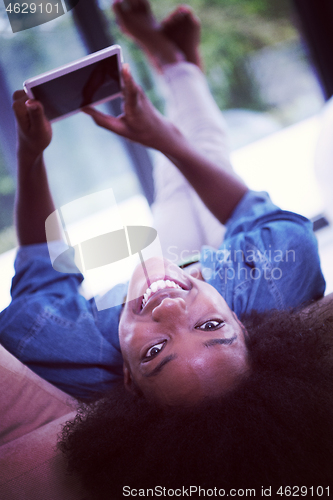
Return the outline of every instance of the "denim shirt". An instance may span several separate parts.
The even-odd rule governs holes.
[[[19,247],[15,263],[15,273],[11,288],[12,302],[0,315],[0,341],[4,347],[39,375],[74,397],[86,399],[98,392],[103,392],[111,388],[116,381],[122,380],[123,374],[122,366],[123,362],[119,344],[118,329],[121,305],[108,309],[97,311],[94,299],[86,300],[78,291],[84,277],[80,274],[65,274],[55,271],[51,265],[47,244]],[[127,285],[118,285],[107,293],[116,295],[115,303],[122,304],[127,290]]]
[[[206,246],[202,248],[200,260],[204,279],[214,287],[225,299],[228,305],[240,318],[254,310],[261,312],[273,309],[285,309],[295,307],[310,300],[322,298],[325,288],[325,281],[320,268],[317,240],[313,232],[312,223],[301,215],[282,210],[272,203],[267,192],[248,191],[239,203],[227,223],[224,241],[218,250]]]
[[[38,374],[72,396],[85,399],[97,392],[103,392],[111,388],[116,381],[122,380],[122,360],[117,329],[122,305],[98,311],[93,300],[86,300],[78,291],[84,276],[80,274],[61,274],[52,268],[46,244],[19,247],[15,263],[15,274],[11,287],[12,302],[0,315],[0,343]],[[218,250],[203,246],[201,257],[202,273],[206,281],[216,288],[225,299],[230,307],[240,317],[254,309],[261,311],[274,308],[282,309],[299,305],[307,300],[320,298],[324,294],[325,282],[321,272],[316,239],[312,231],[312,224],[302,216],[281,210],[273,204],[267,194],[249,191],[238,205],[228,222],[224,241]],[[116,303],[121,304],[126,293],[127,285],[118,285],[107,293],[115,295]]]

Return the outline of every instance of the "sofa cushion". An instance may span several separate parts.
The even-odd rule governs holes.
[[[85,496],[76,478],[66,473],[66,464],[62,455],[56,448],[56,442],[63,423],[67,420],[74,418],[75,412],[63,416],[23,436],[0,447],[0,500],[83,500]]]
[[[66,394],[44,380],[37,375],[8,352],[4,347],[0,345],[0,406],[1,410],[0,427],[0,446],[4,444],[20,437],[72,411],[75,407],[76,401]]]

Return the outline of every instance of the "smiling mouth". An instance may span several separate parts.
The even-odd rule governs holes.
[[[161,279],[152,283],[146,290],[146,291],[143,296],[141,304],[141,311],[143,310],[154,295],[161,291],[168,290],[173,290],[177,289],[182,290],[186,290],[185,288],[181,286],[176,282],[172,280],[168,279]]]

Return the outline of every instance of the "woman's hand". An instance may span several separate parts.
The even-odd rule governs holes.
[[[39,157],[50,143],[52,138],[52,130],[51,125],[45,116],[43,107],[41,103],[37,101],[29,99],[24,90],[18,90],[13,95],[13,110],[16,118],[18,138],[18,153],[27,156],[33,160]]]
[[[143,145],[157,149],[168,157],[193,187],[207,207],[221,223],[225,224],[233,211],[247,190],[246,186],[232,174],[222,169],[218,165],[206,158],[205,153],[196,149],[196,145],[191,144],[174,125],[165,118],[155,109],[142,90],[132,79],[128,66],[124,65],[122,73],[124,82],[124,113],[118,117],[113,117],[102,113],[92,108],[84,108],[84,112],[91,115],[96,123],[100,126]]]
[[[122,74],[124,85],[124,95],[123,114],[117,117],[114,117],[103,113],[91,107],[84,108],[83,111],[91,116],[94,120],[96,124],[117,134],[126,138],[140,143],[145,146],[158,149],[164,152],[170,143],[170,139],[179,131],[164,117],[157,111],[141,89],[132,78],[128,64],[123,64]]]

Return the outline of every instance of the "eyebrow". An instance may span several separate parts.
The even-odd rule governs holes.
[[[144,373],[143,376],[148,378],[151,377],[155,376],[159,373],[161,372],[165,365],[176,358],[177,358],[177,354],[172,354],[167,356],[151,371],[147,373]],[[202,344],[206,347],[210,347],[216,345],[231,345],[237,337],[237,335],[227,339],[223,338],[211,339]]]
[[[145,377],[151,377],[156,375],[161,372],[161,371],[165,365],[174,359],[177,358],[177,354],[172,354],[167,356],[151,371],[142,375]]]
[[[223,338],[211,339],[203,343],[204,346],[206,347],[210,347],[216,345],[228,345],[232,344],[237,337],[237,335],[234,336],[230,338]]]

